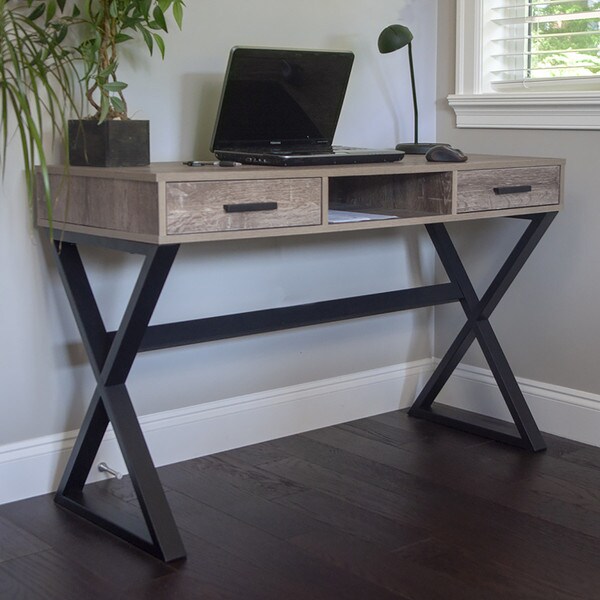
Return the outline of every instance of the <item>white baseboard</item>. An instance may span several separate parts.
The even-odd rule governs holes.
[[[239,397],[141,417],[140,421],[155,464],[159,466],[301,432],[408,407],[435,365],[436,360],[423,360]],[[76,430],[56,435],[0,446],[0,504],[55,491],[77,434]],[[600,446],[600,396],[525,379],[519,379],[520,386],[541,430],[577,441]],[[508,413],[491,373],[487,370],[461,364],[437,399],[442,403],[508,420]],[[95,462],[106,462],[115,469],[127,472],[113,432],[108,430]],[[90,482],[107,477],[94,470],[90,475]]]
[[[259,442],[407,407],[433,368],[432,360],[422,360],[394,366],[218,401],[141,417],[140,422],[155,464],[160,466]],[[56,490],[78,431],[38,438],[0,447],[0,504],[51,492]],[[99,449],[96,464],[103,461],[125,474],[126,468],[113,432],[109,429]],[[93,469],[88,481],[94,481],[107,477]]]

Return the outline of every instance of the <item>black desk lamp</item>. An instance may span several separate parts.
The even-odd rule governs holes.
[[[414,111],[414,143],[401,143],[396,146],[396,150],[401,150],[409,154],[425,154],[432,147],[439,144],[429,143],[419,143],[418,138],[418,108],[416,91],[414,70],[412,52],[412,44],[413,36],[410,30],[406,27],[398,24],[387,26],[380,34],[378,40],[378,46],[379,52],[383,54],[393,52],[402,48],[408,45],[408,51]]]

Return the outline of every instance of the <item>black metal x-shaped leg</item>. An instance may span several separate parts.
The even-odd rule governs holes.
[[[111,334],[106,330],[75,243],[62,241],[55,243],[59,270],[93,370],[97,381],[96,389],[55,497],[56,502],[165,561],[171,561],[185,556],[185,550],[132,405],[125,383],[170,269],[178,250],[178,245],[157,246],[127,242],[124,249],[145,255],[145,259],[129,302],[118,330]],[[98,501],[84,491],[85,483],[109,422],[111,422],[140,505],[143,521]]]
[[[456,284],[462,292],[460,302],[467,318],[466,322],[409,411],[410,416],[423,418],[535,451],[545,450],[546,445],[525,400],[513,373],[489,321],[490,316],[547,229],[557,213],[553,212],[525,216],[530,223],[481,299],[477,295],[446,229],[443,224],[429,224],[427,229],[439,257],[451,282]],[[514,426],[489,420],[475,414],[446,407],[432,406],[437,396],[471,345],[476,339],[479,343],[513,419]]]

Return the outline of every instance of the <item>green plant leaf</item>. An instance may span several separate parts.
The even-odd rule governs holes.
[[[119,92],[126,88],[127,88],[127,84],[123,82],[118,81],[115,81],[104,84],[101,89],[108,91],[109,92]]]
[[[153,36],[157,46],[159,47],[160,52],[163,59],[164,61],[165,53],[165,43],[163,39],[159,34],[155,33],[154,32]]]
[[[121,33],[120,33],[115,36],[115,43],[122,43],[133,39],[133,36],[127,34]]]
[[[184,3],[177,0],[175,2],[172,9],[174,18],[180,30],[182,29],[183,19],[183,9]]]
[[[126,111],[126,106],[123,100],[118,96],[111,96],[110,101],[113,108],[116,112],[121,113],[125,113]]]
[[[157,24],[162,30],[166,32],[168,31],[167,26],[166,20],[163,12],[158,5],[154,7],[153,13],[153,17]]]
[[[99,124],[105,121],[110,109],[110,98],[106,95],[102,94],[101,98],[100,111],[98,122]]]
[[[139,0],[141,1],[137,2],[140,11],[143,16],[147,19],[149,18],[150,11],[152,3],[152,0]]]
[[[30,21],[34,21],[44,14],[46,8],[44,4],[40,2],[40,4],[36,6],[36,7],[26,18]],[[7,10],[9,9],[4,9]]]
[[[56,13],[57,9],[57,4],[56,0],[49,0],[47,1],[46,12],[46,24],[48,24],[54,17]]]
[[[64,24],[62,24],[62,25],[58,27],[56,35],[56,42],[57,46],[60,46],[65,39],[67,35],[68,31],[68,27]]]
[[[153,40],[152,36],[145,28],[141,27],[138,29],[141,31],[142,35],[151,55],[152,55],[153,51]]]
[[[117,67],[117,63],[110,63],[106,69],[100,70],[97,73],[98,76],[107,79],[113,74],[115,73]]]

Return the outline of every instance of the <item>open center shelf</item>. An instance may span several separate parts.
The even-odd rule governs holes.
[[[336,177],[329,178],[329,223],[334,224],[356,221],[398,218],[402,219],[429,216],[452,214],[452,172],[439,172],[435,173],[401,174]]]

